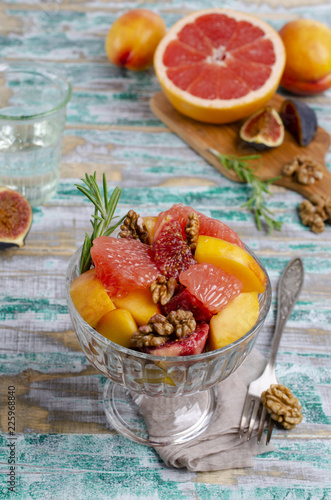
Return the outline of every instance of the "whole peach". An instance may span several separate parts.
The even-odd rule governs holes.
[[[120,16],[112,25],[106,37],[105,47],[108,58],[115,65],[136,71],[143,70],[152,65],[154,52],[158,44],[166,32],[166,27],[164,22],[159,15],[146,9],[133,9]]]
[[[286,64],[281,83],[282,87],[296,94],[303,95],[311,95],[319,93],[331,87],[331,30],[324,24],[314,20],[300,19],[289,22],[280,29],[279,34],[284,42],[286,53]]]

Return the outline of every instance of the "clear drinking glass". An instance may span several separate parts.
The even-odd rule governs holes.
[[[8,62],[0,63],[0,185],[19,191],[27,198],[32,206],[40,205],[53,196],[57,188],[60,175],[60,164],[62,152],[62,141],[65,124],[66,106],[71,96],[71,85],[67,78],[59,70],[49,66],[29,61],[30,62]]]
[[[217,350],[195,355],[176,357],[158,356],[135,351],[116,344],[101,335],[84,321],[74,306],[69,291],[71,282],[79,275],[79,263],[81,249],[76,252],[69,263],[66,278],[66,288],[69,311],[76,335],[87,358],[96,369],[108,379],[104,389],[104,409],[108,420],[112,427],[131,440],[146,445],[161,446],[186,442],[201,434],[209,425],[215,412],[217,404],[216,384],[229,376],[240,366],[252,349],[270,308],[271,300],[271,285],[265,268],[253,253],[246,247],[247,251],[256,259],[267,277],[265,292],[259,295],[260,310],[258,319],[254,327],[245,335],[229,345]],[[154,437],[150,436],[139,411],[141,405],[149,405],[148,398],[157,398],[157,410],[164,418],[169,416],[172,423],[170,435]]]

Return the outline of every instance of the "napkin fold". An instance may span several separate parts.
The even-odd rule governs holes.
[[[250,467],[254,465],[253,456],[275,450],[272,445],[265,446],[265,438],[258,445],[253,436],[249,442],[239,438],[238,431],[243,407],[249,383],[261,374],[266,364],[266,359],[255,348],[241,365],[231,376],[216,385],[218,401],[215,417],[205,432],[193,440],[186,443],[174,445],[156,446],[155,449],[167,466],[181,468],[185,467],[190,471],[211,471]],[[183,417],[183,410],[180,404],[180,398],[154,398],[138,397],[136,401],[147,425],[150,438],[157,440],[159,436],[171,435],[172,422]],[[202,402],[201,398],[207,397],[204,393],[196,393],[194,404],[198,406]],[[257,432],[257,427],[253,432],[254,437]]]

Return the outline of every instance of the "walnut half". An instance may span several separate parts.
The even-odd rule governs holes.
[[[164,275],[160,275],[150,286],[150,290],[152,294],[152,299],[155,304],[159,302],[162,306],[168,303],[174,294],[177,285],[177,281],[174,277],[170,277],[168,280]]]
[[[152,316],[147,324],[139,327],[138,331],[133,333],[131,339],[131,343],[133,347],[141,348],[144,347],[157,347],[164,344],[169,337],[174,331],[174,326],[168,321],[166,317],[161,314],[156,314]]]
[[[191,250],[194,255],[195,251],[199,234],[199,219],[196,213],[194,212],[193,212],[188,215],[188,221],[185,227],[185,231],[187,240],[187,243]]]
[[[121,230],[119,234],[120,238],[126,238],[139,239],[141,242],[146,243],[148,238],[148,232],[144,224],[143,218],[138,215],[134,210],[130,210],[127,214],[120,228]]]
[[[174,326],[177,338],[181,338],[187,336],[195,330],[196,326],[196,322],[191,311],[188,311],[180,309],[175,311],[171,311],[167,316],[168,321]]]
[[[286,429],[292,429],[301,422],[303,417],[301,411],[302,408],[298,399],[294,397],[290,389],[281,384],[272,384],[268,390],[262,393],[261,397],[263,405],[267,410],[271,417],[273,419],[282,425]]]
[[[180,310],[170,312],[166,317],[161,314],[156,314],[152,316],[147,324],[139,327],[138,331],[132,334],[131,341],[132,346],[137,348],[148,347],[157,347],[162,345],[172,336],[173,339],[183,338],[193,332],[196,328],[196,322],[191,311]]]
[[[283,167],[283,174],[287,176],[292,176],[298,183],[306,185],[313,184],[323,178],[323,169],[320,163],[319,163],[312,158],[308,156],[302,156],[298,155],[293,158],[290,162],[286,163]]]
[[[305,200],[300,204],[299,209],[299,213],[302,223],[307,226],[311,227],[312,231],[316,233],[320,233],[324,231],[325,227],[324,221],[331,221],[331,198],[323,198],[316,195],[311,198],[311,201]]]

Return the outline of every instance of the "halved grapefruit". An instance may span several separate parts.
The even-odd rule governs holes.
[[[229,123],[248,116],[268,102],[276,91],[283,73],[286,58],[284,45],[278,33],[266,22],[251,15],[227,9],[213,8],[194,12],[186,16],[173,25],[158,46],[154,58],[154,64],[156,75],[165,94],[173,106],[183,114],[200,121],[210,123]]]

